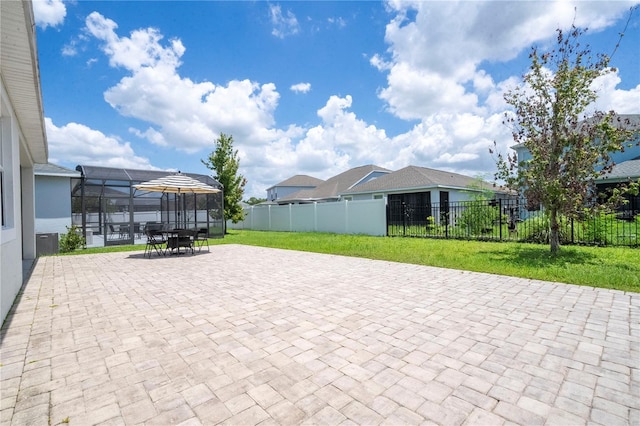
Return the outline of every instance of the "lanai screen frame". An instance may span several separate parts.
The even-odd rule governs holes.
[[[223,216],[223,186],[210,176],[191,173],[183,173],[206,184],[222,190],[213,194],[174,194],[140,191],[132,186],[136,184],[170,175],[172,172],[79,165],[75,169],[81,173],[81,177],[72,179],[72,223],[82,229],[83,236],[91,235],[92,239],[102,238],[104,245],[112,245],[133,244],[136,239],[141,239],[145,229],[158,229],[167,230],[179,228],[190,229],[207,229],[210,237],[224,237],[225,227]]]

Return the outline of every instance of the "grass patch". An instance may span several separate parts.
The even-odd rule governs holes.
[[[599,247],[563,246],[558,257],[552,257],[548,246],[522,243],[510,243],[412,238],[399,238],[317,233],[299,233],[232,230],[222,239],[209,239],[210,245],[239,244],[332,254],[448,268],[567,283],[636,292],[640,292],[640,249],[621,247]],[[99,253],[120,251],[143,250],[143,245],[130,245],[88,249],[72,253]]]

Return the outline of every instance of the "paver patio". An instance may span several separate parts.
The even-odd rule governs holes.
[[[106,424],[226,424],[239,425],[262,424],[443,424],[592,424],[615,425],[640,424],[640,294],[372,260],[235,245],[211,246],[211,253],[147,259],[139,252],[40,258],[17,303],[1,330],[0,424]]]

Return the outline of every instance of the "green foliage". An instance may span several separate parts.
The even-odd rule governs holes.
[[[71,252],[81,247],[84,247],[86,243],[84,238],[82,235],[82,231],[78,226],[73,225],[70,227],[66,227],[68,232],[62,235],[59,242],[60,251],[63,253]]]
[[[249,199],[245,201],[246,203],[250,205],[254,205],[259,204],[266,201],[267,200],[266,198],[262,198],[250,197]]]
[[[640,228],[640,216],[628,221],[622,221],[618,218],[616,213],[612,213],[604,211],[593,212],[580,223],[584,239],[600,245],[639,244],[637,232]]]
[[[496,179],[505,181],[510,188],[519,190],[531,205],[541,205],[549,215],[549,240],[552,253],[557,253],[560,242],[560,215],[574,217],[587,205],[596,206],[597,201],[591,188],[594,181],[612,168],[611,153],[622,150],[624,142],[631,140],[635,125],[628,120],[622,119],[612,111],[607,113],[599,112],[587,115],[597,97],[594,80],[611,72],[608,56],[600,54],[593,57],[589,48],[582,48],[578,41],[584,31],[573,26],[568,33],[558,30],[557,46],[549,52],[541,54],[535,46],[530,54],[531,64],[529,72],[523,76],[523,84],[505,95],[506,102],[513,107],[513,112],[507,113],[505,122],[512,127],[514,142],[523,145],[532,156],[528,159],[518,159],[516,155],[505,157],[498,155]]]
[[[611,238],[612,234],[609,230],[611,226],[612,221],[615,220],[615,216],[611,214],[606,214],[603,212],[596,212],[590,219],[583,222],[582,225],[585,238],[589,241],[593,241],[594,243],[604,245],[612,243]]]
[[[521,233],[519,236],[519,240],[524,242],[540,244],[549,244],[551,239],[551,233],[549,215],[545,214],[541,216],[536,216],[526,219],[523,224],[519,228]],[[558,237],[561,244],[566,244],[570,242],[570,236],[567,236],[565,231],[567,222],[567,217],[560,217],[559,222]]]
[[[244,212],[240,203],[241,203],[244,192],[244,188],[247,182],[243,175],[239,174],[239,166],[238,151],[233,149],[233,136],[221,133],[215,143],[216,147],[206,160],[201,160],[204,165],[214,172],[214,178],[224,186],[224,216],[225,220],[232,220],[233,223],[238,223],[244,219]]]
[[[583,209],[582,213],[576,217],[570,217],[562,215],[558,217],[559,228],[558,226],[559,240],[561,244],[582,244],[606,246],[627,245],[633,246],[639,243],[637,232],[640,228],[640,216],[628,221],[620,220],[617,214],[602,210],[594,212],[588,209]],[[549,244],[551,236],[549,216],[544,215],[528,218],[519,228],[518,241],[542,244]]]
[[[467,202],[465,207],[461,212],[456,221],[456,225],[462,228],[467,235],[479,235],[492,232],[495,225],[499,224],[500,218],[500,212],[498,206],[493,206],[488,202],[477,201]]]
[[[435,222],[435,218],[432,216],[428,216],[426,219],[426,228],[427,232],[432,232],[435,228],[436,227]]]

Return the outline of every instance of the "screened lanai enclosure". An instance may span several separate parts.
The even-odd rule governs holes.
[[[79,165],[75,169],[81,173],[81,178],[72,180],[72,223],[81,229],[88,246],[133,244],[137,241],[145,240],[145,230],[206,229],[211,238],[224,236],[223,203],[222,185],[210,176],[190,173],[182,173],[222,191],[208,194],[150,192],[134,188],[133,185],[164,177],[172,172],[100,167]]]

